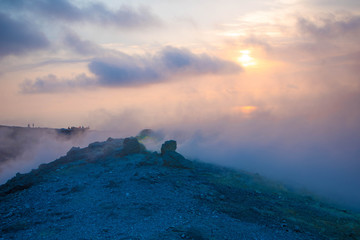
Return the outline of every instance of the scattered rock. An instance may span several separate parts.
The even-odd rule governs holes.
[[[106,142],[91,144],[89,148],[72,148],[67,155],[51,163],[44,164],[38,169],[26,174],[20,174],[0,187],[0,239],[57,239],[59,235],[64,239],[194,239],[237,239],[242,238],[255,239],[358,239],[358,218],[350,212],[322,206],[313,200],[309,200],[284,190],[256,187],[245,185],[255,176],[203,163],[189,161],[176,151],[176,140],[166,141],[161,148],[161,154],[146,152],[142,144],[135,138],[117,139],[109,138]],[[115,156],[126,156],[120,161]],[[262,193],[255,189],[263,189]],[[95,161],[89,162],[90,157]],[[283,197],[279,200],[280,192]]]

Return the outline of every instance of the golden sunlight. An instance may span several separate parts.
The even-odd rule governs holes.
[[[241,113],[247,116],[251,114],[257,110],[257,107],[255,106],[237,106],[232,108],[233,112],[237,113]]]
[[[243,65],[241,66],[247,67],[256,65],[256,62],[254,58],[250,56],[251,52],[250,50],[243,50],[239,52],[242,54],[237,60]]]

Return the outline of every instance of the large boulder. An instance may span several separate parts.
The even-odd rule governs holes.
[[[177,144],[175,140],[171,140],[164,142],[161,147],[161,155],[163,155],[167,152],[175,152],[177,147]]]

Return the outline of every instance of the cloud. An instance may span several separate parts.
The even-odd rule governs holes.
[[[133,56],[122,53],[118,53],[117,57],[93,59],[88,65],[89,71],[95,76],[92,78],[81,75],[74,79],[60,80],[55,75],[49,75],[43,78],[39,78],[35,81],[27,80],[20,85],[21,91],[25,93],[36,93],[64,91],[68,88],[72,88],[96,86],[117,87],[139,86],[171,80],[178,77],[194,76],[208,74],[214,75],[233,74],[241,72],[242,68],[238,65],[232,62],[224,60],[204,54],[195,54],[184,48],[166,47],[156,54],[151,56]],[[73,45],[83,51],[87,52],[88,48],[81,49],[80,45],[81,41],[76,38],[70,41]]]
[[[78,22],[87,22],[106,25],[112,25],[121,28],[130,29],[137,28],[141,28],[161,25],[160,19],[156,16],[146,7],[141,7],[136,9],[125,5],[114,11],[107,8],[104,4],[95,2],[83,7],[79,7],[67,0],[58,0],[54,1],[50,0],[35,0],[30,2],[23,0],[12,1],[8,0],[4,0],[0,4],[4,10],[8,10],[20,12],[26,12],[32,14],[36,17],[41,17],[47,19],[73,23]]]
[[[360,37],[360,16],[346,12],[340,13],[320,13],[315,16],[311,15],[297,16],[293,19],[295,24],[288,25],[284,23],[269,26],[262,32],[277,32],[282,34],[276,35],[268,35],[260,33],[257,35],[250,32],[245,36],[240,38],[240,44],[247,46],[253,46],[263,48],[269,56],[269,59],[278,60],[295,65],[299,64],[317,66],[330,63],[340,65],[345,64],[349,64],[351,59],[353,59],[352,64],[358,65],[357,54],[360,50],[358,40]]]
[[[345,0],[341,1],[335,0],[302,0],[303,4],[309,4],[309,6],[313,8],[316,7],[323,9],[325,4],[329,9],[329,7],[333,7],[343,9],[345,5],[347,8],[354,9],[354,10],[359,8],[360,6],[360,2],[357,0]]]
[[[49,46],[49,42],[44,34],[39,31],[30,23],[25,21],[15,20],[9,17],[4,14],[0,13],[0,58],[5,56],[12,55],[20,55],[25,53],[31,51],[47,48]]]
[[[91,78],[83,74],[79,75],[72,79],[60,79],[56,76],[52,74],[48,74],[50,75],[44,77],[38,78],[35,81],[27,80],[20,84],[20,91],[25,94],[38,93],[48,93],[66,91],[71,91],[76,89],[79,87],[83,88],[86,87],[90,87],[94,85],[94,79]]]
[[[100,85],[123,86],[133,86],[165,81],[165,79],[170,79],[176,76],[211,74],[224,74],[237,73],[241,71],[241,68],[237,64],[204,54],[195,54],[184,48],[176,48],[167,46],[153,57],[134,57],[126,55],[116,59],[96,59],[89,64],[89,70],[97,76]]]
[[[83,14],[80,8],[77,7],[70,2],[66,0],[59,0],[53,1],[45,0],[41,0],[39,1],[35,1],[31,3],[27,7],[48,18],[58,19],[71,22],[74,21],[78,21],[82,19]]]
[[[153,14],[151,12],[148,8],[142,7],[135,9],[131,7],[123,5],[116,11],[112,11],[108,10],[105,6],[99,3],[91,5],[87,8],[83,10],[83,15],[85,20],[87,20],[108,25],[106,24],[114,25],[121,28],[128,28],[147,27],[161,25],[161,22],[159,18]]]
[[[282,49],[272,49],[278,53],[280,57],[288,58],[293,58],[294,62],[302,62],[306,64],[317,65],[326,65],[328,64],[340,66],[346,66],[343,64],[349,64],[351,59],[353,59],[352,63],[358,65],[357,57],[356,53],[360,51],[358,40],[360,36],[360,17],[356,15],[346,14],[332,14],[328,15],[320,15],[313,18],[297,17],[296,32],[299,41],[288,44]],[[339,57],[341,56],[349,56],[347,57]],[[297,60],[294,59],[296,55]]]
[[[199,135],[195,135],[182,145],[183,150],[189,151],[188,156],[197,156],[201,159],[209,159],[215,162],[221,159],[222,163],[284,179],[300,184],[338,201],[343,204],[347,203],[359,209],[360,195],[358,188],[360,164],[358,160],[360,156],[358,144],[360,140],[360,107],[360,87],[359,83],[360,65],[360,49],[359,45],[360,27],[360,15],[341,12],[313,15],[303,12],[303,16],[297,16],[289,21],[267,25],[261,22],[251,25],[252,30],[261,27],[262,32],[249,31],[232,45],[244,49],[252,47],[256,50],[260,48],[266,52],[265,58],[271,63],[282,63],[282,68],[274,69],[262,79],[255,79],[264,85],[269,84],[273,90],[257,92],[253,91],[254,99],[260,104],[254,104],[261,109],[269,109],[269,115],[248,118],[251,122],[241,119],[233,123],[225,118],[208,127],[203,123],[204,128]],[[221,138],[207,137],[212,130],[218,130]],[[289,85],[297,86],[290,90]],[[277,33],[279,34],[266,34],[266,32]],[[201,138],[208,142],[196,140]]]
[[[307,19],[303,17],[299,17],[297,21],[297,26],[301,33],[308,35],[317,39],[323,39],[331,40],[331,38],[343,38],[347,36],[360,36],[360,16],[347,16],[343,19],[337,20],[335,15],[331,15],[324,18],[316,19],[318,20],[313,20]]]
[[[159,64],[164,65],[165,71],[178,72],[186,72],[194,74],[218,74],[235,73],[241,71],[241,68],[237,64],[204,54],[194,54],[188,50],[184,48],[165,47],[160,53],[158,58]]]
[[[122,60],[124,59],[100,59],[92,61],[89,65],[89,69],[92,73],[96,75],[99,85],[110,86],[133,86],[147,84],[157,82],[162,80],[163,76],[150,66],[145,66],[138,62],[134,61],[127,63]]]
[[[76,53],[83,55],[87,55],[98,54],[104,52],[104,49],[102,48],[98,45],[90,41],[80,39],[78,35],[77,36],[74,32],[68,31],[67,30],[64,37],[63,42],[65,45]]]

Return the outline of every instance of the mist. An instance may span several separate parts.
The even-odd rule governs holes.
[[[5,127],[0,129],[0,141],[3,147],[1,148],[0,165],[0,184],[2,184],[13,177],[18,173],[26,173],[37,168],[40,164],[49,163],[65,155],[73,147],[86,147],[91,143],[97,141],[104,141],[109,137],[120,136],[114,131],[110,132],[89,130],[83,133],[67,136],[59,134],[53,129],[22,128],[14,127]]]
[[[37,26],[40,31],[28,32],[28,23],[13,18],[15,8],[9,5],[0,20],[11,36],[5,39],[4,49],[14,50],[0,52],[0,57],[10,64],[2,69],[1,82],[0,107],[2,124],[25,124],[30,120],[49,127],[79,122],[94,129],[79,138],[60,139],[50,134],[37,135],[36,141],[12,141],[11,146],[24,146],[11,152],[19,152],[0,160],[0,184],[19,172],[23,173],[65,155],[72,146],[83,147],[94,141],[105,141],[108,137],[119,138],[135,136],[143,129],[152,129],[165,138],[178,141],[178,151],[188,158],[255,172],[297,188],[304,188],[341,205],[356,209],[360,209],[360,112],[359,55],[360,16],[349,4],[342,3],[344,8],[331,8],[325,12],[316,9],[307,1],[296,1],[301,5],[283,4],[263,12],[258,9],[240,16],[233,4],[220,4],[228,11],[216,11],[223,17],[215,22],[212,14],[204,14],[201,3],[198,10],[192,6],[173,8],[177,12],[182,9],[184,16],[188,16],[190,8],[198,11],[190,22],[181,20],[175,24],[173,14],[165,8],[158,8],[159,16],[148,13],[145,17],[152,27],[158,26],[156,19],[163,19],[170,24],[157,32],[144,31],[145,23],[142,15],[136,10],[129,10],[132,24],[118,28],[132,30],[123,34],[114,35],[115,23],[93,18],[86,8],[78,7],[80,16],[64,27],[64,12],[58,14],[63,17],[51,18],[53,25]],[[38,9],[36,14],[28,16],[36,25],[50,16]],[[150,151],[159,151],[162,141],[144,141]],[[6,147],[9,142],[6,133],[0,132],[0,144]],[[22,8],[18,14],[28,15],[33,9]],[[12,37],[25,36],[13,46]],[[79,22],[92,24],[86,27],[76,26]],[[246,4],[238,4],[239,9],[246,9]],[[186,25],[194,20],[193,29]],[[107,11],[112,17],[116,12]],[[24,46],[18,51],[18,45]]]
[[[128,109],[117,114],[103,116],[103,121],[99,128],[106,129],[116,137],[135,136],[141,129],[150,128],[157,132],[166,139],[175,139],[178,143],[178,151],[189,159],[193,159],[217,164],[256,173],[281,182],[288,186],[304,191],[310,191],[326,200],[342,206],[358,210],[360,205],[360,193],[359,189],[360,175],[360,150],[358,146],[360,139],[360,128],[357,120],[360,116],[360,112],[357,106],[360,101],[357,89],[338,89],[331,91],[327,90],[320,95],[313,95],[308,92],[299,99],[284,94],[282,98],[274,99],[264,96],[268,101],[257,101],[255,106],[240,105],[241,99],[229,106],[227,97],[222,103],[222,96],[216,99],[216,103],[199,98],[191,98],[187,101],[174,103],[169,100],[167,106],[160,104],[154,104],[147,108]],[[144,143],[150,151],[159,151],[162,141],[148,141]],[[276,104],[277,108],[271,107]]]
[[[183,125],[170,133],[168,138],[179,139],[179,151],[187,157],[257,173],[298,189],[306,189],[333,202],[359,210],[360,202],[360,193],[359,188],[360,152],[358,146],[360,139],[359,130],[351,126],[347,126],[343,123],[324,121],[310,124],[297,116],[275,120],[271,114],[262,113],[256,118],[222,118],[209,123],[204,123],[199,126]]]
[[[281,77],[263,78],[244,74],[240,81],[229,78],[197,77],[195,82],[192,78],[180,82],[130,89],[115,89],[108,95],[103,94],[101,105],[107,100],[118,104],[112,108],[102,108],[88,113],[87,118],[91,120],[84,125],[90,125],[92,130],[79,138],[65,140],[46,135],[38,138],[37,144],[33,145],[14,160],[2,164],[1,180],[2,184],[18,172],[25,173],[43,163],[52,161],[66,154],[72,146],[83,147],[94,141],[105,141],[108,137],[121,138],[137,135],[141,130],[150,128],[163,136],[162,140],[143,142],[150,151],[159,151],[163,140],[174,139],[178,144],[178,151],[189,159],[213,163],[260,174],[298,189],[305,189],[342,206],[359,210],[360,202],[359,184],[360,180],[360,151],[359,147],[360,137],[360,127],[358,121],[360,117],[360,96],[357,84],[353,79],[354,72],[342,70],[337,73],[333,68],[331,74],[322,69],[309,73],[287,75],[286,84],[297,81],[297,87],[284,87],[284,81]],[[271,85],[274,90],[255,92],[253,88]],[[346,79],[347,84],[340,85],[340,79]],[[64,115],[62,121],[72,117]],[[89,92],[89,96],[96,93]]]
[[[184,112],[185,107],[180,107],[175,110],[176,119],[163,114],[163,118],[159,117],[158,123],[146,124],[145,113],[138,115],[138,123],[146,128],[150,127],[161,132],[165,135],[165,139],[175,139],[178,143],[178,151],[188,158],[213,163],[260,174],[300,190],[312,192],[330,202],[354,209],[360,210],[360,193],[359,189],[360,175],[360,151],[359,147],[360,137],[360,127],[357,121],[360,117],[358,106],[360,99],[357,89],[339,89],[328,91],[320,95],[314,96],[307,94],[308,98],[303,97],[300,101],[287,96],[277,100],[277,109],[271,108],[269,102],[258,101],[256,107],[230,107],[224,102],[217,105],[201,103],[197,106],[198,101],[193,100],[193,106]],[[161,143],[150,146],[151,150],[158,151]],[[162,116],[155,108],[150,109]]]
[[[155,105],[151,108],[128,109],[119,113],[107,113],[103,112],[95,114],[98,123],[97,130],[91,130],[80,136],[68,139],[63,139],[47,133],[37,137],[36,143],[22,143],[28,145],[20,155],[10,161],[2,162],[1,167],[1,184],[18,173],[26,173],[44,163],[50,162],[64,155],[73,147],[85,147],[90,143],[97,141],[105,141],[108,137],[121,138],[137,135],[142,129],[149,128],[154,130],[159,138],[143,142],[149,151],[159,151],[163,140],[173,139],[178,142],[178,151],[189,159],[208,162],[256,173],[281,182],[288,186],[298,189],[305,189],[330,201],[344,207],[360,210],[359,174],[360,168],[360,151],[358,147],[360,140],[360,130],[356,121],[360,116],[360,112],[353,103],[359,101],[359,97],[356,93],[348,92],[340,94],[336,92],[322,96],[321,100],[308,99],[308,101],[296,102],[281,99],[282,104],[280,109],[275,110],[270,108],[265,104],[258,102],[257,107],[225,107],[225,103],[219,102],[217,106],[204,102],[192,106],[198,110],[188,109],[186,104],[172,108],[173,113],[162,105]],[[162,110],[168,113],[161,115]]]

